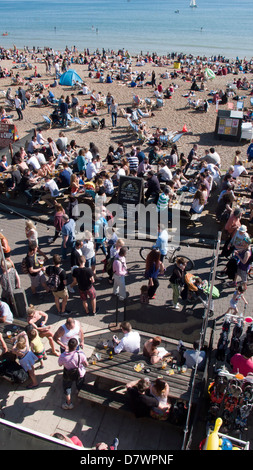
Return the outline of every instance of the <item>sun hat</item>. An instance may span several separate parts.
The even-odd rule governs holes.
[[[239,232],[241,232],[245,233],[247,231],[247,227],[245,225],[241,225],[240,229],[239,227]]]

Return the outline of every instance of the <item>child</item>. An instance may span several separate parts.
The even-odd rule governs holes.
[[[29,375],[33,383],[26,388],[34,388],[38,386],[38,383],[35,376],[34,369],[34,364],[37,360],[37,356],[32,352],[29,345],[28,337],[25,330],[17,335],[17,339],[12,349],[12,353],[14,353],[18,358],[20,364],[23,368]]]
[[[37,356],[37,358],[40,362],[40,368],[43,369],[44,367],[43,359],[47,359],[47,357],[44,346],[39,336],[38,331],[34,328],[33,328],[29,331],[28,332],[28,336],[30,340],[30,344],[32,352]]]
[[[143,285],[141,288],[140,302],[143,304],[148,304],[149,302],[148,290],[148,286],[147,285]]]
[[[230,306],[226,312],[225,311],[225,315],[230,312],[231,309],[234,314],[237,314],[238,312],[237,304],[240,299],[242,299],[244,302],[246,306],[248,303],[245,298],[243,294],[244,291],[245,293],[246,288],[242,286],[238,286],[238,287],[235,291],[230,302]]]

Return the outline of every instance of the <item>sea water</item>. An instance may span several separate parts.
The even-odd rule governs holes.
[[[196,0],[197,8],[190,8],[190,0],[75,0],[71,1],[67,0],[0,0],[0,45],[4,47],[42,47],[47,46],[59,51],[75,46],[77,50],[81,52],[87,47],[91,51],[103,48],[117,50],[123,48],[133,54],[155,52],[160,55],[170,52],[182,52],[188,54],[207,56],[220,54],[228,58],[243,57],[252,58],[253,28],[252,0]],[[2,36],[4,32],[8,32],[8,36]]]

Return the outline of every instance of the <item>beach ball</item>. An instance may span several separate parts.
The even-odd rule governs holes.
[[[230,440],[226,438],[222,438],[221,449],[222,450],[232,450],[233,446]]]

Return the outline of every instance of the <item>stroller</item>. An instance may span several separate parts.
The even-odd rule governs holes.
[[[188,307],[188,313],[194,309],[198,302],[201,302],[206,309],[208,304],[207,300],[210,292],[210,286],[207,281],[203,281],[198,277],[189,272],[187,272],[185,276],[185,285],[183,290],[181,294],[182,298],[188,302],[193,304],[190,310]],[[218,289],[214,286],[213,288],[211,301],[210,306],[209,316],[212,316],[214,311],[214,303],[213,299],[214,299],[219,297],[219,293]]]

